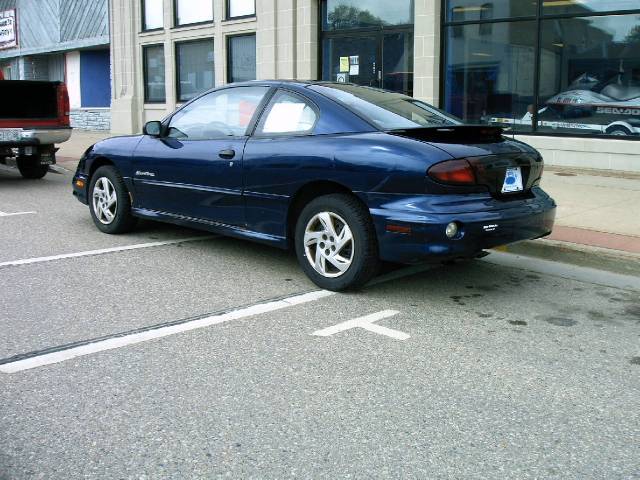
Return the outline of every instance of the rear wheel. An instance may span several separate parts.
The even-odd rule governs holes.
[[[131,231],[138,220],[131,214],[131,203],[127,186],[118,171],[112,166],[103,166],[98,168],[92,177],[89,190],[89,205],[92,218],[98,229],[106,233],[113,234],[125,233]]]
[[[332,194],[315,198],[303,209],[296,224],[295,239],[296,252],[302,268],[312,281],[322,288],[335,291],[358,288],[363,285],[375,275],[379,264],[375,231],[368,212],[358,200],[346,194]]]
[[[19,157],[15,160],[19,171],[23,178],[28,179],[41,179],[47,174],[48,170],[48,165],[41,165],[39,156],[30,156],[28,157]]]

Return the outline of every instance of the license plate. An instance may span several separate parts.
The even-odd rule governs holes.
[[[21,134],[21,129],[0,129],[0,142],[11,142],[20,140]]]
[[[523,190],[523,186],[521,168],[519,167],[510,167],[506,169],[505,177],[501,192],[504,193],[518,192]]]

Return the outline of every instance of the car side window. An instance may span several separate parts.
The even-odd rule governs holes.
[[[311,134],[319,117],[316,110],[309,101],[298,95],[290,92],[279,91],[271,101],[258,126],[257,133],[264,136],[290,134]]]
[[[212,92],[196,100],[177,112],[171,119],[168,126],[168,137],[183,140],[203,140],[219,138],[227,136],[244,136],[253,116],[269,87],[255,86],[257,87],[238,87]]]

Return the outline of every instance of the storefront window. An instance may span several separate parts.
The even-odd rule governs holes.
[[[213,21],[213,4],[212,0],[175,0],[176,16],[176,25],[180,26],[185,25]]]
[[[144,14],[143,19],[143,30],[161,29],[164,25],[163,16],[163,0],[142,0],[142,5]]]
[[[540,98],[538,118],[538,131],[545,131],[598,133],[628,135],[640,133],[640,25],[637,15],[611,16],[545,20],[542,27],[542,46],[540,70]]]
[[[214,86],[214,45],[212,39],[180,43],[176,44],[176,61],[178,76],[177,93],[178,101],[181,102],[187,101]]]
[[[487,2],[483,0],[446,0],[447,20],[444,24],[445,51],[442,104],[446,110],[468,121],[500,125],[513,131],[571,135],[614,135],[640,139],[640,2],[636,0],[544,0],[539,12],[526,10],[533,2]],[[517,15],[520,19],[509,20],[504,9],[506,5],[520,8]],[[532,13],[532,19],[521,20]]]
[[[166,99],[165,94],[165,76],[164,47],[161,45],[143,46],[144,76],[144,91],[145,102],[150,103],[164,103]]]
[[[510,23],[497,23],[493,25],[492,33],[489,38],[473,24],[456,27],[448,27],[446,79],[445,84],[445,110],[471,123],[494,123],[497,118],[506,120],[519,130],[529,131],[532,127],[531,120],[524,122],[519,121],[531,111],[533,102],[536,24],[535,20]],[[454,34],[454,29],[459,29],[460,35]]]
[[[413,24],[414,9],[412,0],[395,0],[391,9],[387,2],[376,0],[326,0],[322,5],[323,30],[327,31],[382,26],[402,25]]]
[[[228,42],[228,78],[229,82],[239,82],[252,80],[256,80],[256,37],[254,33],[250,35],[245,35],[229,37]]]
[[[227,18],[231,19],[232,18],[251,16],[255,15],[255,0],[227,0]]]
[[[521,17],[535,17],[537,12],[538,5],[536,0],[495,0],[491,3],[486,0],[448,0],[446,13],[448,21],[472,21]]]

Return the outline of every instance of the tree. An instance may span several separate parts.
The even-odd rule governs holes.
[[[385,23],[382,19],[374,15],[367,10],[362,10],[356,7],[344,4],[340,4],[328,14],[328,22],[332,29],[339,29],[352,28],[367,25],[380,25]]]

